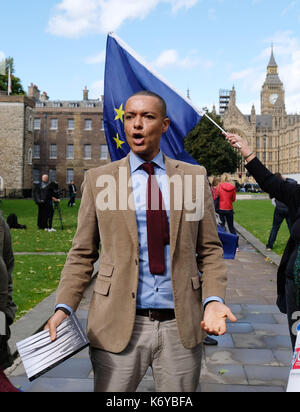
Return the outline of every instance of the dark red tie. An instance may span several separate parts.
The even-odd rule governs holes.
[[[164,274],[165,268],[164,246],[170,244],[169,228],[169,224],[163,200],[161,191],[154,173],[154,163],[144,163],[141,167],[148,173],[147,192],[147,238],[148,246],[149,264],[150,272],[153,274]]]

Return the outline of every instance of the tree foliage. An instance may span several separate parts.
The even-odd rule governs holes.
[[[20,78],[14,76],[15,69],[14,64],[14,59],[11,57],[7,57],[4,61],[0,62],[0,90],[5,91],[7,92],[8,88],[8,80],[9,66],[11,71],[11,75],[12,95],[25,95],[25,93],[22,86]]]
[[[220,130],[204,115],[198,124],[187,136],[185,140],[185,149],[198,163],[206,168],[208,175],[220,175],[224,173],[233,173],[237,170],[240,160],[240,155],[228,144]],[[221,117],[213,113],[208,113],[207,109],[204,109],[209,116],[218,124],[223,128]]]

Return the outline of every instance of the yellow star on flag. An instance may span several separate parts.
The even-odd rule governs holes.
[[[125,142],[121,140],[120,139],[119,135],[117,132],[117,137],[112,138],[115,140],[115,141],[117,145],[117,149],[122,148],[122,146]]]
[[[116,118],[115,116],[115,120],[116,120],[120,119],[123,124],[123,118],[125,111],[124,113],[123,107],[123,103],[122,103],[119,109],[114,109],[117,114]]]

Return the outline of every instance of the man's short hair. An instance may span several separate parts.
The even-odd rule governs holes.
[[[166,118],[167,116],[167,106],[165,100],[159,95],[154,92],[146,90],[142,90],[138,92],[133,94],[130,98],[132,97],[141,95],[142,96],[148,96],[157,98],[160,101],[161,105],[161,113],[163,118]]]

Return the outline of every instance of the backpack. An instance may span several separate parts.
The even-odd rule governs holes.
[[[26,229],[26,225],[22,225],[18,223],[18,219],[16,215],[14,214],[10,214],[7,218],[7,223],[10,229]]]

